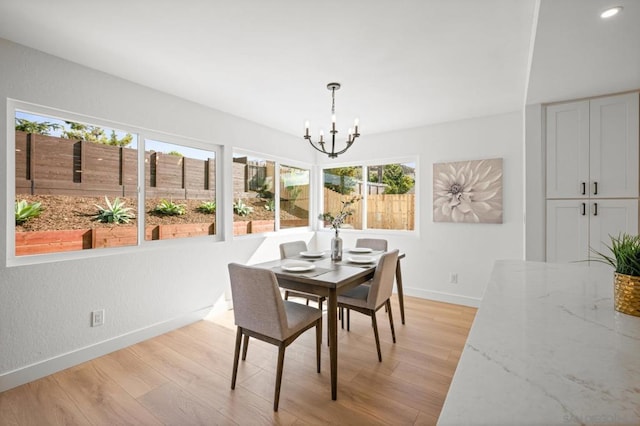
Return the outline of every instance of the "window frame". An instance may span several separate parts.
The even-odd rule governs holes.
[[[274,231],[247,234],[243,235],[232,235],[233,239],[239,238],[241,239],[257,237],[276,234],[284,235],[288,233],[295,233],[304,230],[313,230],[314,217],[315,213],[314,209],[317,204],[314,189],[314,165],[304,162],[245,149],[243,148],[233,147],[231,154],[232,158],[238,155],[256,158],[267,161],[271,161],[275,163],[274,173],[275,175],[274,190],[274,196],[278,201],[280,198],[280,171],[281,165],[309,170],[310,188],[309,225],[280,229],[280,202],[276,202],[275,221]],[[229,219],[233,222],[233,210]]]
[[[106,256],[117,254],[137,253],[141,251],[174,245],[180,245],[197,240],[205,240],[209,242],[217,242],[222,240],[223,218],[218,208],[215,213],[216,233],[211,235],[162,240],[145,241],[144,237],[145,221],[144,206],[146,194],[145,187],[145,143],[147,139],[160,141],[211,152],[215,154],[216,167],[215,180],[216,203],[221,204],[223,187],[221,166],[223,150],[221,145],[199,139],[171,134],[115,121],[72,112],[53,107],[44,106],[7,97],[6,110],[6,147],[7,175],[6,210],[7,218],[5,222],[6,250],[5,263],[7,267],[46,263]],[[30,113],[62,120],[72,121],[116,129],[137,135],[137,244],[127,246],[82,250],[16,256],[15,239],[16,235],[14,218],[15,188],[15,116],[18,111]]]
[[[363,192],[367,194],[368,188],[368,174],[370,166],[377,166],[391,164],[402,164],[411,163],[415,164],[414,201],[414,226],[412,230],[396,229],[387,229],[369,228],[367,219],[368,213],[367,197],[362,197],[362,229],[353,229],[345,228],[340,230],[341,233],[390,234],[411,235],[419,235],[420,231],[419,227],[420,223],[420,172],[419,155],[408,156],[360,161],[337,163],[324,163],[318,166],[318,170],[316,176],[318,183],[318,212],[324,212],[324,198],[322,194],[324,186],[324,171],[327,169],[347,167],[362,167],[363,177]],[[317,219],[316,214],[315,226],[315,230],[319,232],[333,232],[331,228],[324,227],[321,221]]]

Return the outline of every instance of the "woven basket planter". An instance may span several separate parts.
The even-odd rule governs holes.
[[[640,277],[614,273],[614,296],[615,310],[627,314],[640,317]]]

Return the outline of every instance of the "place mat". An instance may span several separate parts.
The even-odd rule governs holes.
[[[333,269],[327,268],[314,268],[313,270],[301,272],[297,272],[287,271],[284,270],[279,266],[271,268],[273,271],[278,273],[290,275],[299,276],[309,277],[309,278],[321,275],[328,272]]]

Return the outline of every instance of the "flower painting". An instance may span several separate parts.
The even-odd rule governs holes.
[[[502,223],[503,210],[502,205],[503,194],[502,185],[502,158],[478,160],[444,163],[434,163],[433,168],[433,222],[486,223]]]

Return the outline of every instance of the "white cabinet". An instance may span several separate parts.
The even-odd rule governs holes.
[[[582,198],[615,198],[638,197],[639,131],[639,93],[632,93],[548,106],[546,110],[547,182],[547,199]]]
[[[621,233],[638,234],[638,226],[640,121],[639,93],[631,93],[551,105],[546,108],[546,228],[546,260],[552,262],[565,262],[587,260],[591,254],[590,249],[608,253],[606,245],[610,245],[610,236],[616,236]]]
[[[547,200],[547,262],[563,262],[582,261],[592,257],[591,248],[601,252],[608,253],[607,247],[610,243],[610,236],[617,236],[621,231],[636,235],[638,231],[638,199],[615,199],[609,200],[595,199],[585,200]]]

